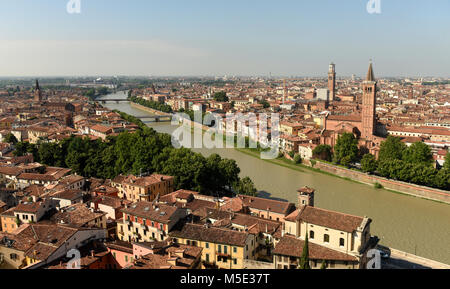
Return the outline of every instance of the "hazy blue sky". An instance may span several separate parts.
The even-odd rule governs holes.
[[[335,62],[338,75],[362,75],[366,72],[369,59],[373,58],[376,76],[450,76],[450,0],[381,0],[381,14],[369,14],[366,10],[367,0],[271,0],[81,0],[81,14],[68,14],[66,8],[67,0],[0,0],[0,76],[113,75],[268,75],[270,71],[273,75],[319,76],[326,75],[329,62]]]

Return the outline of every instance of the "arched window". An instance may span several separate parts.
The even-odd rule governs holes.
[[[324,234],[324,241],[325,243],[329,243],[329,235],[328,234]]]
[[[310,239],[314,239],[314,231],[311,230],[310,233],[310,237],[309,235]]]
[[[344,247],[345,242],[343,238],[340,238],[339,243],[340,246],[343,247]]]

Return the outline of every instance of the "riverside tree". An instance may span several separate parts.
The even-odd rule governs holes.
[[[224,159],[216,154],[206,157],[187,148],[172,148],[170,135],[158,133],[152,129],[145,126],[133,133],[123,132],[116,136],[111,136],[104,141],[78,137],[73,136],[56,143],[49,143],[43,142],[36,144],[31,144],[27,142],[17,142],[15,154],[22,155],[33,153],[36,161],[49,166],[67,167],[72,169],[74,173],[87,177],[111,179],[120,174],[159,173],[174,176],[174,184],[176,189],[194,190],[207,195],[231,195],[233,186],[240,186],[242,194],[255,194],[256,190],[250,179],[245,177],[242,181],[239,177],[240,170],[235,161],[230,159]]]
[[[377,168],[377,162],[375,158],[372,154],[368,153],[370,154],[365,154],[361,160],[361,167],[364,172],[369,173],[374,173]]]
[[[338,139],[334,148],[334,157],[333,161],[337,163],[341,164],[345,166],[349,166],[353,162],[357,160],[358,154],[358,141],[352,133],[344,133],[338,137]]]

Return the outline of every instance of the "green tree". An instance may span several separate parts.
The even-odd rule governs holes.
[[[270,106],[270,104],[265,100],[263,100],[259,103],[263,105],[263,108],[269,108]]]
[[[213,96],[214,100],[220,102],[228,102],[229,100],[225,91],[219,91],[221,92],[216,92]]]
[[[4,137],[4,141],[7,143],[11,143],[14,144],[14,145],[18,143],[18,141],[16,137],[11,133],[9,133]]]
[[[300,155],[298,154],[297,153],[294,157],[294,163],[296,164],[300,164],[302,163],[302,159]]]
[[[299,269],[311,269],[309,263],[309,247],[308,234],[306,234],[304,245],[301,258],[300,257]]]
[[[235,188],[238,194],[253,196],[257,196],[257,190],[254,185],[253,181],[248,177],[244,177],[243,179],[239,180],[238,184]]]
[[[447,152],[447,153],[444,160],[445,161],[443,167],[450,170],[450,152]]]
[[[369,173],[374,173],[377,168],[377,162],[375,158],[372,154],[368,153],[370,154],[365,154],[361,160],[361,167],[364,172]]]
[[[327,264],[325,260],[323,260],[321,265],[320,269],[326,269],[327,268]]]
[[[331,161],[332,159],[332,150],[331,146],[327,145],[319,145],[312,151],[313,155],[313,158],[327,161]]]
[[[334,161],[343,165],[348,166],[352,162],[357,161],[358,151],[358,141],[352,133],[344,133],[338,137],[338,139],[334,148]]]
[[[388,136],[386,140],[381,143],[380,148],[379,157],[379,161],[390,160],[394,159],[397,160],[402,160],[403,154],[407,147],[404,143],[402,143],[400,138],[392,136]]]
[[[433,162],[433,158],[431,150],[429,146],[422,142],[415,142],[409,147],[403,151],[402,159],[407,162],[414,163],[419,163],[426,164],[431,166]]]
[[[449,190],[450,190],[450,169],[448,168],[443,168],[436,173],[434,183],[435,187],[442,189]]]
[[[288,154],[291,158],[294,158],[295,154],[295,152],[293,151],[289,151]]]

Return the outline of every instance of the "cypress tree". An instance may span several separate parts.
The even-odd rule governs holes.
[[[306,234],[303,250],[299,265],[300,269],[311,269],[309,263],[309,257],[308,234]]]

